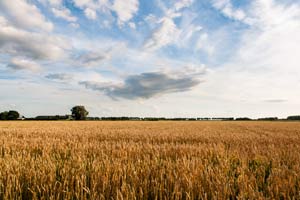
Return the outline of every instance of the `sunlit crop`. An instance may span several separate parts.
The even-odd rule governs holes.
[[[23,122],[0,122],[0,199],[300,199],[300,123],[279,122],[149,122]]]

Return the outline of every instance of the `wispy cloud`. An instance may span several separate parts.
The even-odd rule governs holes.
[[[288,101],[285,99],[266,99],[268,100],[264,100],[264,102],[271,103],[283,103]]]
[[[236,8],[232,5],[231,0],[213,0],[213,5],[216,9],[220,10],[222,14],[226,17],[230,18],[230,19],[239,21],[243,22],[247,24],[251,23],[251,20],[242,9]]]
[[[99,64],[106,60],[110,58],[110,53],[108,52],[102,51],[94,52],[96,51],[91,51],[83,54],[78,57],[77,60],[78,61],[84,66],[88,66],[88,67],[100,65]]]
[[[151,36],[147,38],[144,44],[144,49],[149,50],[156,50],[168,45],[175,43],[179,43],[178,41],[183,39],[188,40],[193,34],[195,32],[199,31],[201,28],[198,26],[189,25],[191,26],[180,29],[177,25],[174,20],[178,18],[182,17],[182,10],[192,5],[194,1],[190,0],[182,0],[176,2],[175,5],[168,9],[163,5],[162,6],[164,11],[164,15],[161,19],[156,19],[154,22],[158,24],[158,27],[152,31]],[[150,14],[146,19],[149,20],[153,19]],[[185,29],[190,28],[190,30]]]
[[[64,73],[51,73],[53,74],[49,74],[44,77],[51,80],[65,81],[68,81],[72,79],[73,77],[72,75]]]
[[[166,17],[166,18],[161,19],[161,24],[159,28],[152,33],[151,37],[147,39],[144,45],[144,48],[150,50],[155,50],[174,42],[178,37],[180,32],[176,25],[172,19]]]

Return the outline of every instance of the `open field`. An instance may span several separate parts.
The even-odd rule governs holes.
[[[0,199],[237,199],[300,199],[300,123],[286,122],[0,122]]]

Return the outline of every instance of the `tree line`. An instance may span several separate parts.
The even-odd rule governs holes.
[[[207,117],[195,118],[175,118],[153,117],[147,117],[143,118],[139,117],[124,117],[126,116],[120,117],[88,117],[89,113],[84,106],[80,105],[72,107],[70,115],[53,115],[51,116],[47,115],[43,116],[39,116],[32,118],[26,118],[20,115],[18,111],[13,110],[1,112],[0,115],[0,120],[91,120],[114,121],[162,121],[166,120],[171,121],[250,121],[254,120],[263,121],[268,121],[287,120],[291,121],[296,120],[300,120],[300,115],[290,116],[284,119],[280,119],[277,117],[267,117],[263,118],[253,119],[246,117],[240,117],[236,118],[232,117],[223,118],[225,117],[217,118],[218,117],[211,118]]]

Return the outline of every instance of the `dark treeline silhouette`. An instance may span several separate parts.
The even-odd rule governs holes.
[[[127,120],[140,120],[140,118],[136,117],[126,117],[122,116],[124,117],[103,117],[98,119],[101,120],[108,121],[112,121]]]
[[[277,117],[268,117],[253,119],[246,117],[240,117],[236,118],[232,117],[215,117],[211,118],[207,117],[189,118],[176,118],[154,117],[128,117],[124,116],[120,117],[88,117],[89,112],[87,111],[85,107],[81,105],[76,105],[71,110],[71,114],[61,115],[49,115],[39,116],[32,118],[26,118],[20,115],[18,111],[11,110],[9,111],[5,111],[0,113],[0,120],[81,120],[104,121],[235,121],[291,121],[300,121],[300,115],[289,116],[285,119],[280,119]]]
[[[300,115],[296,116],[291,116],[287,117],[287,120],[300,120]]]
[[[258,118],[259,121],[274,121],[279,120],[278,117],[267,117],[263,118]]]
[[[72,118],[72,116],[70,115],[61,115],[63,116],[59,115],[54,115],[56,116],[38,116],[32,119],[39,120],[71,120]]]
[[[239,121],[251,121],[253,119],[246,117],[239,117],[241,118],[237,118],[234,120]]]
[[[228,117],[230,118],[211,118],[211,120],[215,120],[226,121],[231,121],[235,119],[232,117]]]

